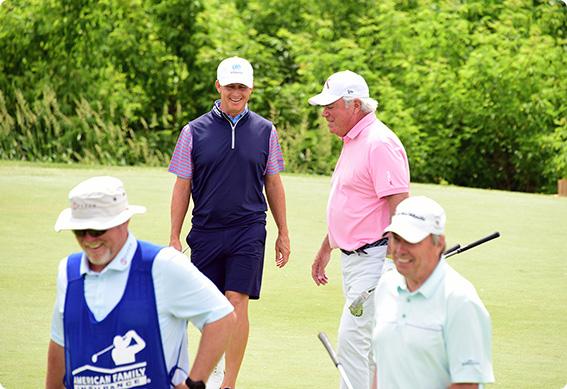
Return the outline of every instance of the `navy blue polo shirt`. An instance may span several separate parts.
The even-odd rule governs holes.
[[[245,112],[234,122],[215,105],[211,111],[189,123],[192,134],[192,161],[193,165],[192,194],[194,203],[192,225],[195,229],[220,229],[260,222],[265,224],[267,206],[263,191],[264,185],[264,177],[268,160],[272,123],[252,111]]]

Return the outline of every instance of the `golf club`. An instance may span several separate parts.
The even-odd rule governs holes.
[[[91,359],[93,363],[96,363],[98,359],[99,356],[110,350],[114,348],[114,345],[111,345],[96,353],[92,355]]]
[[[445,252],[445,258],[455,255],[468,250],[477,246],[484,243],[499,237],[501,233],[497,232],[495,232],[485,237],[471,243],[463,247],[458,248],[455,250],[449,253]]]
[[[487,236],[471,243],[463,247],[458,244],[445,251],[443,255],[447,258],[465,251],[496,238],[500,236],[500,232],[495,232]],[[362,316],[363,312],[363,304],[368,300],[375,288],[373,288],[363,292],[353,301],[349,307],[349,310],[353,316],[358,317]]]
[[[345,383],[348,389],[353,389],[352,385],[349,380],[343,367],[339,361],[335,352],[333,349],[327,336],[324,332],[319,332],[318,337],[326,349],[332,361],[337,368],[342,379]]]
[[[115,347],[115,346],[114,342],[113,344],[92,355],[91,359],[93,363],[96,363],[98,359],[99,356],[109,351]],[[123,341],[124,340],[126,340],[126,335],[122,336]]]

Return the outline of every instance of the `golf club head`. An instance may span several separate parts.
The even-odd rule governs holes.
[[[358,317],[362,316],[363,312],[363,304],[367,301],[370,296],[370,292],[369,291],[365,291],[359,295],[351,304],[349,307],[350,312],[353,316]]]

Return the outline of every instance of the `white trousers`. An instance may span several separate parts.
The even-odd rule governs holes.
[[[374,378],[375,370],[375,364],[372,351],[372,336],[374,315],[375,311],[373,294],[363,305],[363,314],[359,317],[353,316],[349,310],[350,304],[363,292],[376,287],[383,271],[390,267],[389,263],[385,264],[385,258],[388,246],[380,246],[364,250],[368,254],[356,253],[351,255],[341,254],[341,262],[343,278],[343,289],[345,300],[338,333],[338,358],[344,369],[354,389],[370,389]],[[348,389],[341,377],[340,389]]]

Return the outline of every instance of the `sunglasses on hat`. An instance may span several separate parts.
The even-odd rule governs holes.
[[[73,234],[74,233],[76,237],[80,237],[81,238],[86,236],[87,234],[92,237],[95,238],[99,237],[105,234],[108,230],[99,230],[89,229],[86,229],[82,230],[73,230]]]

